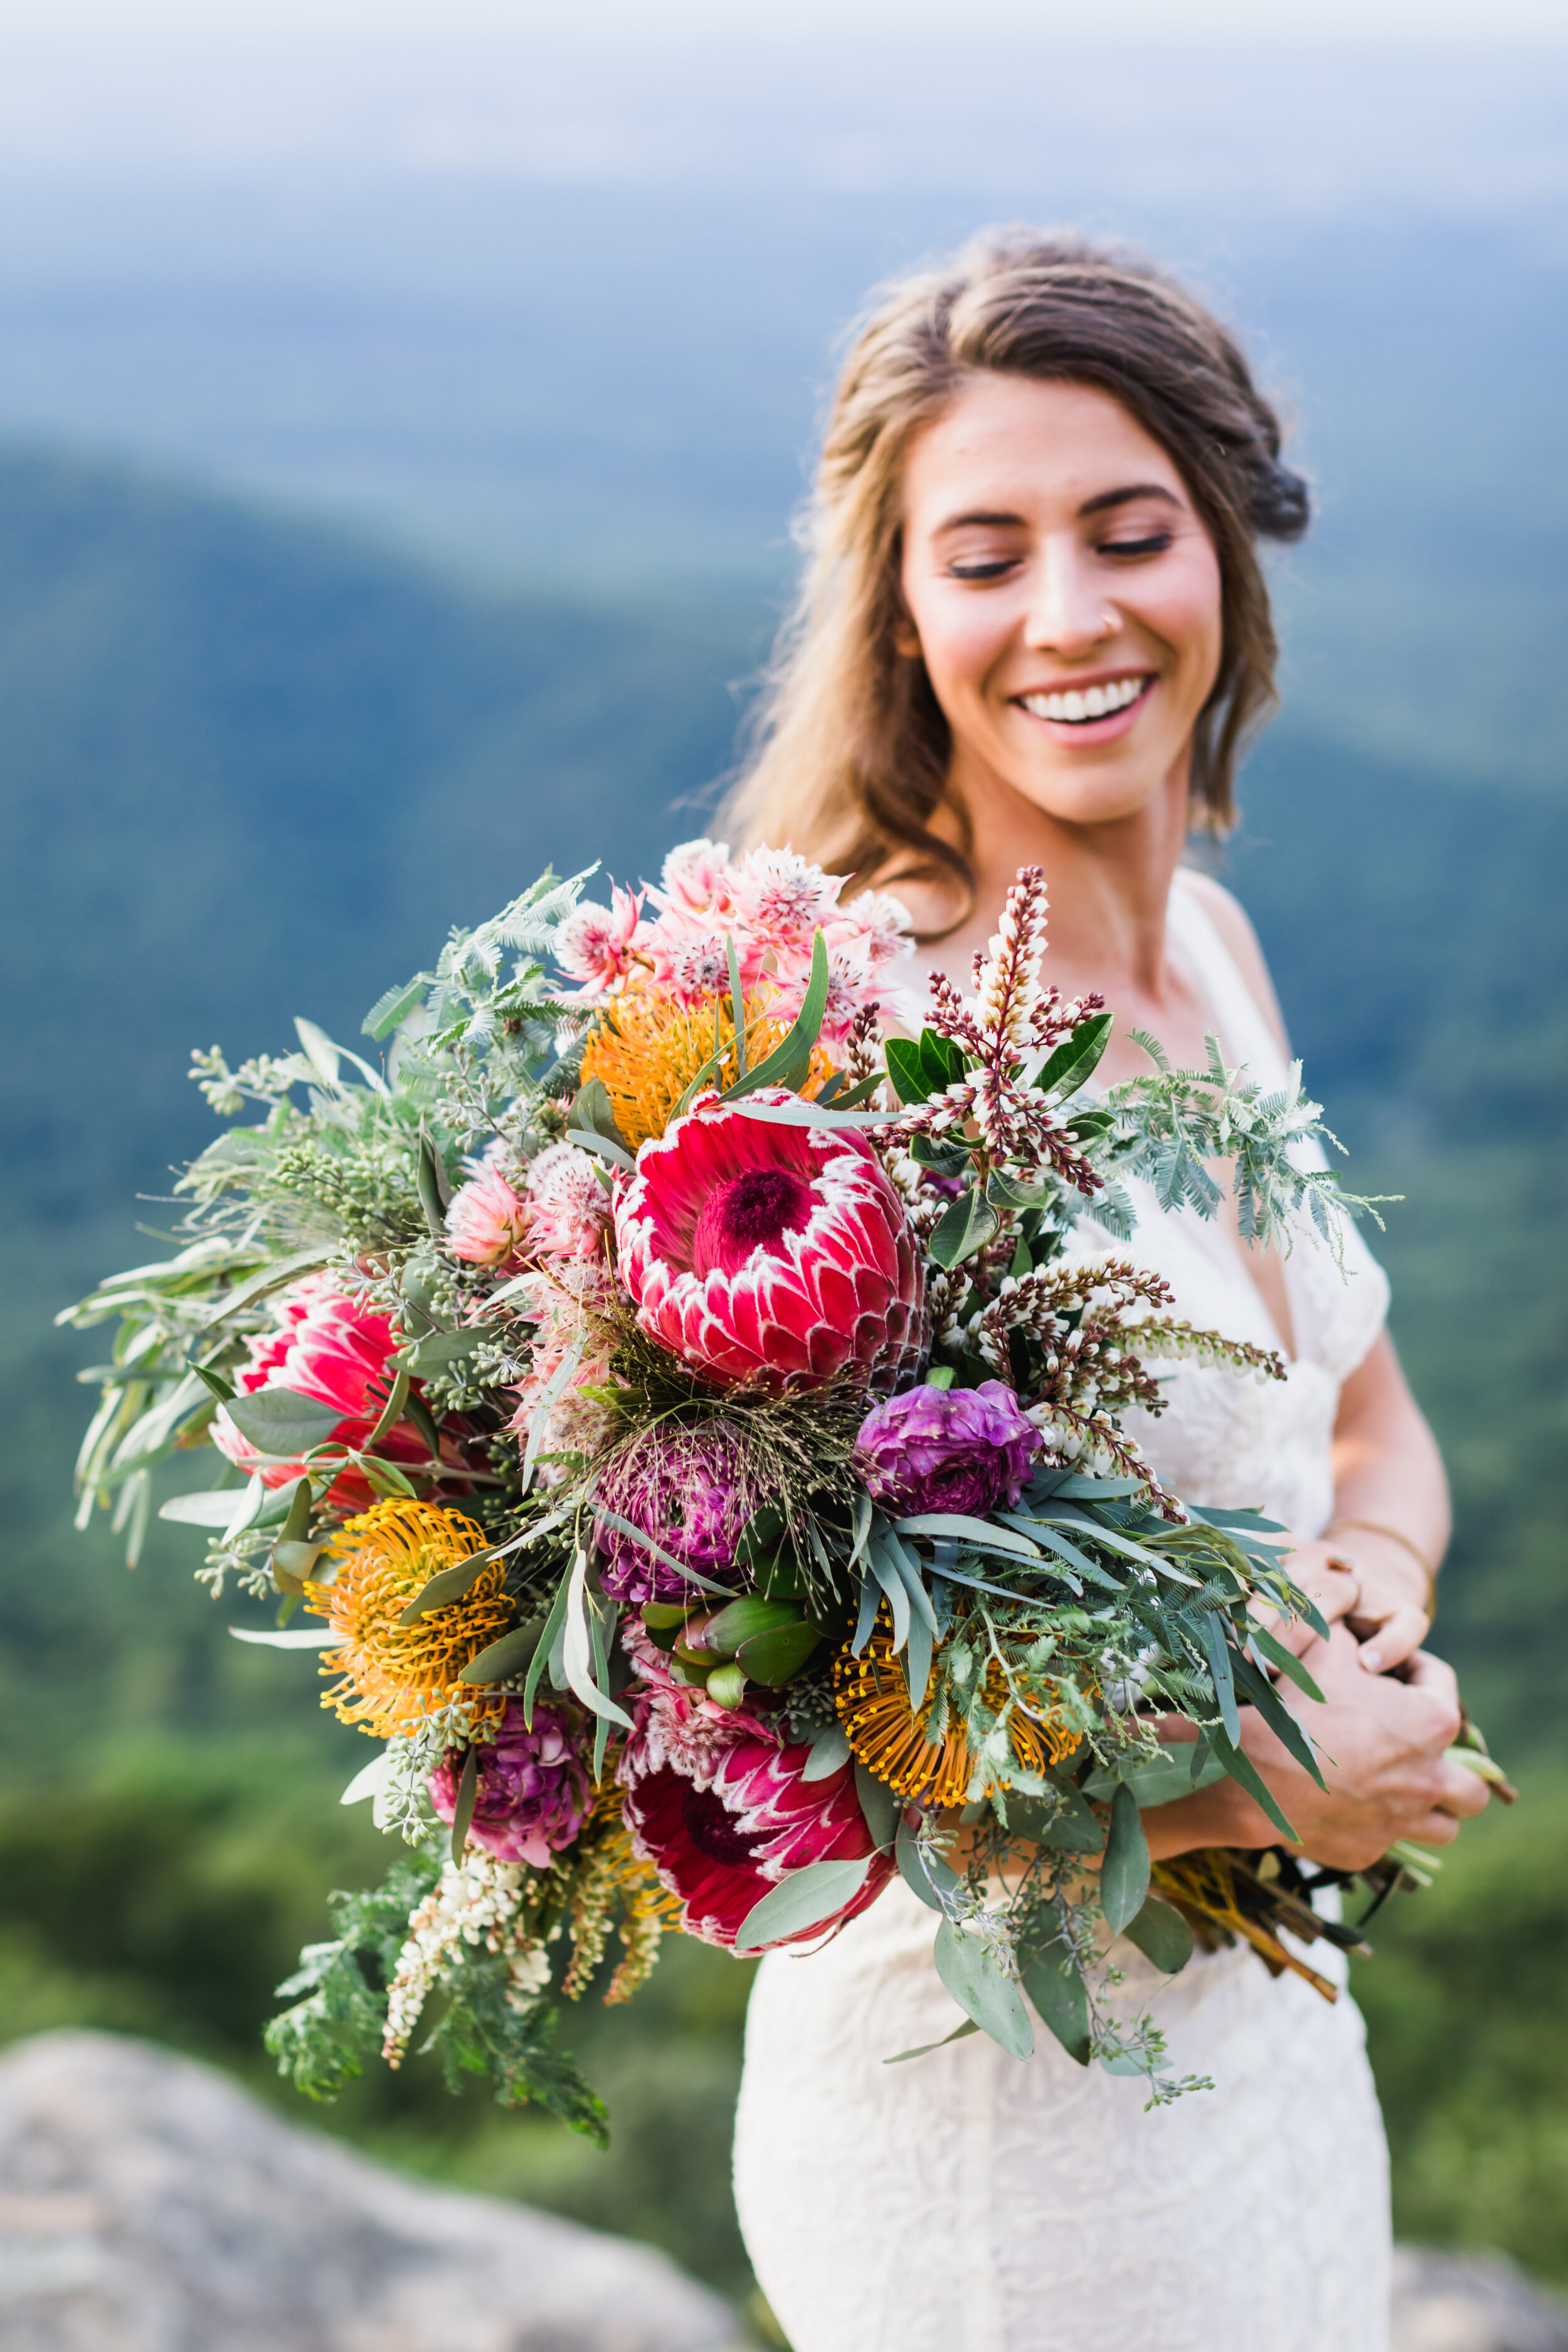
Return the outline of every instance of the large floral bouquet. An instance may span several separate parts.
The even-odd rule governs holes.
[[[230,1069],[216,1047],[194,1071],[216,1112],[238,1121],[183,1174],[189,1244],[103,1285],[72,1318],[121,1324],[79,1468],[84,1513],[105,1501],[141,1545],[155,1464],[197,1445],[217,1450],[218,1486],[165,1500],[160,1516],[209,1531],[205,1579],[270,1607],[239,1639],[321,1653],[326,1704],[379,1744],[351,1788],[407,1846],[380,1891],[335,1899],[337,1937],[308,1950],[268,2042],[303,2090],[329,2096],[377,2049],[395,2066],[423,2016],[447,2060],[598,2134],[604,2110],[553,2038],[557,2005],[607,1973],[607,1999],[629,1996],[674,1928],[745,1954],[829,1937],[900,1876],[934,1915],[935,1964],[971,2030],[1027,2057],[1037,2016],[1070,2051],[1174,2092],[1157,2029],[1105,2000],[1116,1934],[1172,1971],[1201,1939],[1245,1936],[1271,1965],[1314,1972],[1281,1934],[1354,1939],[1311,1907],[1311,1865],[1214,1853],[1152,1871],[1139,1810],[1229,1772],[1290,1832],[1239,1744],[1238,1706],[1255,1706],[1310,1771],[1316,1760],[1274,1677],[1311,1685],[1279,1632],[1313,1610],[1279,1566],[1278,1532],[1251,1511],[1199,1510],[1164,1489],[1140,1450],[1163,1363],[1184,1358],[1275,1380],[1276,1358],[1175,1318],[1164,1281],[1114,1251],[1131,1230],[1125,1176],[1152,1177],[1162,1206],[1216,1207],[1213,1161],[1232,1161],[1244,1232],[1266,1240],[1304,1204],[1331,1239],[1343,1204],[1300,1145],[1321,1130],[1299,1084],[1268,1097],[1212,1051],[1205,1071],[1152,1073],[1096,1097],[1087,1090],[1112,1024],[1097,998],[1065,1003],[1042,979],[1047,898],[1038,870],[1022,872],[967,1001],[937,975],[919,1041],[880,1034],[877,1003],[908,943],[903,908],[771,848],[736,858],[705,840],[673,852],[658,886],[595,907],[549,876],[372,1010],[373,1064],[300,1021],[298,1051]]]

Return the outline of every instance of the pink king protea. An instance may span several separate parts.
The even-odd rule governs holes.
[[[637,1171],[619,1187],[615,1211],[619,1270],[647,1334],[694,1366],[724,1379],[816,1385],[850,1364],[889,1387],[917,1359],[922,1340],[923,1264],[899,1194],[859,1134],[759,1122],[710,1091],[638,1152]],[[795,1099],[785,1090],[763,1088],[751,1101],[780,1105]]]
[[[790,1941],[812,1940],[866,1908],[882,1890],[893,1870],[890,1857],[876,1853],[848,1764],[825,1779],[806,1782],[801,1776],[810,1750],[805,1746],[781,1746],[762,1723],[741,1713],[725,1716],[693,1692],[656,1685],[637,1703],[637,1729],[627,1742],[617,1771],[635,1853],[652,1863],[662,1884],[684,1902],[683,1933],[731,1948],[751,1909],[792,1872],[819,1861],[873,1858],[864,1885],[839,1913]]]

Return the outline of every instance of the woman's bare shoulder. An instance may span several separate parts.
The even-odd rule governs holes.
[[[1283,1017],[1263,951],[1251,921],[1237,898],[1213,877],[1190,868],[1184,870],[1186,884],[1212,920],[1285,1055],[1289,1055],[1289,1048]]]

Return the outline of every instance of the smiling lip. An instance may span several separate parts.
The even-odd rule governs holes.
[[[1077,677],[1072,681],[1013,697],[1015,703],[1033,719],[1060,732],[1060,740],[1100,741],[1127,731],[1155,678],[1153,672],[1117,670]]]

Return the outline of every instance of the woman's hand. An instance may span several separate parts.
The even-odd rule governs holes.
[[[1331,1628],[1361,1608],[1360,1583],[1354,1570],[1328,1541],[1321,1539],[1302,1542],[1281,1559],[1281,1565],[1292,1580],[1315,1603]],[[1281,1643],[1299,1657],[1321,1638],[1302,1618],[1284,1618],[1256,1595],[1251,1609]]]
[[[1460,1820],[1481,1811],[1489,1793],[1478,1776],[1445,1759],[1459,1732],[1460,1716],[1455,1675],[1444,1662],[1419,1653],[1409,1664],[1407,1679],[1366,1675],[1352,1634],[1337,1625],[1328,1642],[1315,1641],[1302,1658],[1324,1696],[1321,1706],[1282,1681],[1279,1694],[1316,1744],[1327,1787],[1325,1794],[1252,1709],[1243,1711],[1243,1746],[1299,1834],[1300,1848],[1310,1859],[1344,1871],[1363,1868],[1402,1838],[1430,1845],[1448,1844],[1457,1835]],[[1144,1811],[1143,1822],[1155,1859],[1209,1843],[1257,1847],[1279,1842],[1278,1831],[1253,1800],[1228,1780],[1192,1797]]]

